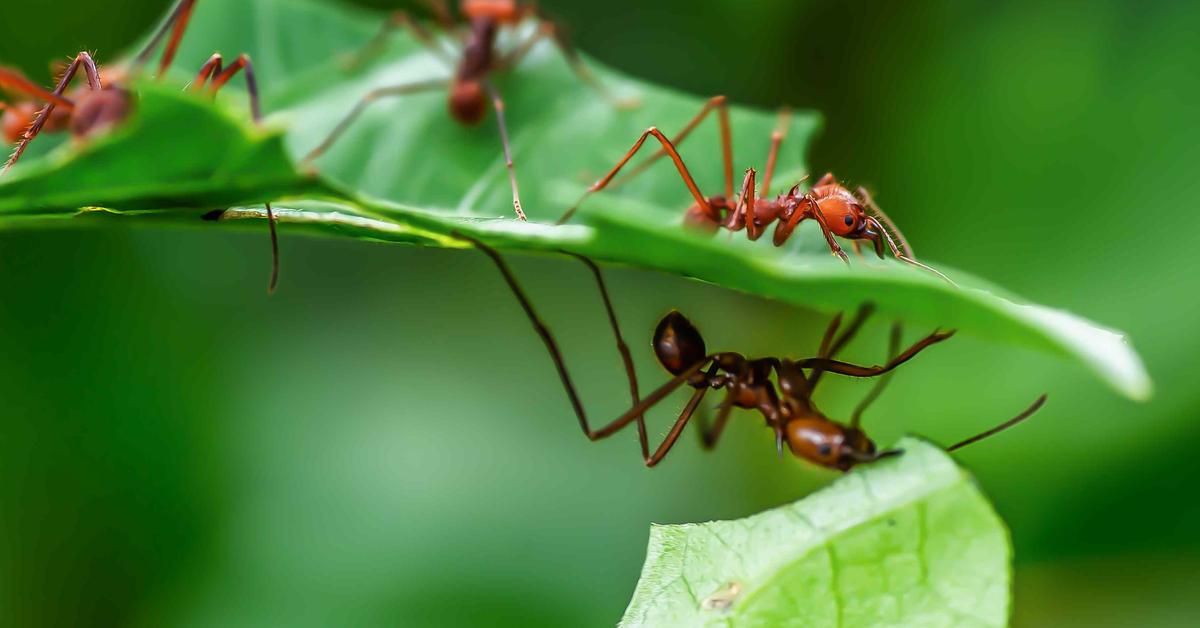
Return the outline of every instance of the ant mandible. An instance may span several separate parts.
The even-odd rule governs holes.
[[[187,28],[196,0],[179,0],[145,47],[135,58],[129,67],[112,69],[107,82],[102,82],[100,70],[89,52],[80,52],[66,68],[53,91],[44,90],[17,69],[0,66],[0,87],[24,94],[33,99],[4,108],[2,124],[7,142],[18,144],[0,172],[5,174],[21,157],[30,143],[41,133],[68,130],[78,142],[104,133],[126,119],[133,109],[133,95],[123,86],[140,72],[170,32],[158,67],[157,78],[162,79],[174,59]],[[213,95],[240,72],[244,74],[253,121],[260,123],[262,116],[256,77],[251,59],[244,53],[226,67],[221,54],[213,54],[202,66],[191,88],[198,91],[207,86]],[[279,253],[275,219],[271,203],[266,205],[272,250],[272,269],[268,291],[275,292],[279,274]],[[66,92],[81,68],[87,81],[87,87]],[[46,103],[39,107],[37,101]]]
[[[659,363],[674,377],[640,400],[636,375],[599,268],[586,257],[571,254],[587,265],[596,279],[625,368],[634,404],[628,411],[598,430],[591,427],[558,345],[498,251],[473,238],[455,234],[483,251],[495,264],[547,348],[585,436],[594,441],[607,437],[636,421],[643,460],[648,467],[656,466],[669,452],[710,389],[726,390],[712,425],[701,419],[701,442],[706,449],[715,447],[734,407],[759,411],[775,435],[776,449],[781,453],[785,443],[793,455],[825,468],[847,471],[857,465],[901,453],[897,450],[879,451],[861,427],[862,412],[880,393],[894,370],[928,347],[950,338],[955,332],[934,332],[900,352],[900,327],[893,326],[888,360],[884,365],[862,366],[836,360],[835,356],[852,339],[872,312],[871,306],[863,306],[840,334],[842,315],[836,315],[824,333],[817,357],[795,360],[774,357],[751,359],[734,352],[709,353],[700,332],[677,310],[664,316],[655,330],[652,346]],[[841,423],[824,415],[813,402],[812,395],[825,371],[858,378],[883,376],[865,399],[856,408],[849,423]],[[644,413],[683,385],[696,389],[661,444],[651,453],[644,423]],[[1028,418],[1044,404],[1045,394],[1029,408],[1011,420],[946,448],[950,452],[991,436]]]
[[[799,187],[808,177],[804,177],[785,193],[769,199],[778,153],[787,132],[791,112],[781,111],[779,124],[772,135],[761,191],[756,186],[757,172],[753,167],[746,171],[740,194],[735,199],[733,184],[732,136],[725,96],[716,96],[707,101],[700,111],[672,141],[654,126],[647,129],[609,173],[591,185],[582,197],[559,218],[557,225],[567,222],[591,194],[605,189],[633,156],[640,150],[647,138],[653,136],[661,145],[661,149],[644,162],[633,168],[617,185],[625,182],[640,173],[662,156],[669,155],[695,202],[685,213],[685,223],[711,232],[723,227],[735,232],[745,229],[750,240],[761,238],[770,223],[777,222],[772,241],[776,247],[784,244],[802,220],[813,219],[818,223],[832,254],[849,264],[848,256],[836,240],[835,236],[851,240],[856,251],[861,253],[860,241],[870,241],[876,254],[882,260],[885,244],[898,260],[927,271],[952,284],[944,274],[916,260],[911,247],[901,232],[861,185],[852,193],[829,172],[804,193]],[[678,153],[677,146],[713,111],[717,111],[724,167],[725,189],[723,195],[707,196],[703,194]]]
[[[495,113],[512,193],[512,202],[517,218],[525,222],[527,218],[521,203],[505,115],[505,103],[489,77],[493,73],[510,70],[518,65],[540,40],[550,38],[578,77],[616,106],[626,106],[633,103],[615,99],[587,68],[555,23],[544,16],[534,4],[515,0],[462,0],[458,8],[469,24],[462,38],[462,48],[457,63],[428,29],[404,11],[396,11],[385,24],[383,30],[354,57],[349,65],[355,67],[382,52],[387,40],[395,29],[403,28],[453,71],[452,78],[421,81],[375,89],[364,96],[319,145],[307,154],[301,163],[310,164],[330,149],[371,104],[385,97],[394,97],[447,88],[449,92],[448,106],[451,116],[462,125],[475,126],[482,122],[490,100]],[[496,46],[500,27],[512,28],[532,16],[538,19],[538,30],[508,52],[501,54]],[[426,0],[442,29],[450,33],[454,27],[454,18],[444,0]]]

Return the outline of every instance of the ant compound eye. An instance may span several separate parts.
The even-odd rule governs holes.
[[[855,219],[852,215],[848,213],[844,217],[844,224],[848,227],[854,226]]]

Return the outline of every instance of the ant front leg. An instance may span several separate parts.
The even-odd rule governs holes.
[[[849,267],[849,260],[848,256],[839,244],[836,242],[834,234],[828,225],[817,201],[807,194],[803,201],[807,206],[805,213],[816,220],[826,240],[832,254],[838,257]]]
[[[562,224],[568,221],[590,195],[606,188],[613,179],[636,153],[640,150],[648,137],[653,136],[660,144],[673,161],[680,175],[689,191],[692,195],[701,211],[714,222],[720,221],[721,215],[711,206],[706,197],[702,194],[679,154],[671,142],[655,127],[650,127],[639,138],[627,153],[607,175],[595,182],[579,200],[560,217],[556,224]]]
[[[252,62],[248,55],[242,54],[228,67],[222,69],[222,55],[214,53],[202,67],[192,88],[198,90],[204,88],[206,82],[210,82],[210,92],[214,95],[230,80],[240,72],[244,73],[251,112],[253,121],[257,124],[261,123],[262,115],[258,86]],[[268,291],[269,295],[276,290],[280,269],[280,258],[276,220],[271,203],[265,203],[272,253],[272,269],[269,281]]]
[[[0,175],[6,173],[20,158],[30,142],[38,135],[57,106],[62,103],[74,107],[71,101],[62,97],[66,89],[73,79],[81,66],[84,70],[90,90],[98,91],[103,88],[98,68],[88,52],[80,52],[66,69],[55,89],[50,95],[45,106],[23,134],[16,148],[13,153],[0,171]]]

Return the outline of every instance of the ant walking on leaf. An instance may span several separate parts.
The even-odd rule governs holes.
[[[929,347],[950,338],[955,332],[935,331],[901,351],[899,325],[893,326],[887,362],[883,365],[863,366],[837,360],[837,355],[856,334],[873,311],[870,306],[863,306],[843,329],[843,315],[835,316],[825,331],[816,357],[795,360],[774,357],[748,358],[737,352],[709,352],[699,331],[680,313],[674,310],[664,317],[655,330],[652,346],[658,362],[673,377],[640,399],[637,378],[599,268],[586,257],[574,255],[588,266],[596,279],[624,365],[633,401],[632,408],[602,427],[592,428],[555,338],[538,314],[499,252],[475,239],[459,234],[455,236],[472,243],[493,261],[548,350],[582,430],[590,440],[601,440],[636,422],[642,457],[647,466],[655,466],[669,453],[709,390],[725,391],[712,424],[699,418],[702,445],[707,449],[716,446],[734,407],[757,411],[774,434],[777,452],[785,447],[797,457],[826,468],[847,472],[856,465],[899,454],[899,450],[879,450],[860,425],[863,412],[879,395],[895,369]],[[855,409],[849,422],[841,423],[820,412],[812,397],[823,375],[828,372],[858,378],[880,377],[874,388]],[[659,446],[651,452],[644,423],[644,413],[685,385],[695,390]],[[1043,394],[1028,408],[1010,420],[946,448],[953,451],[1008,429],[1035,413],[1047,398]]]
[[[394,12],[378,35],[350,60],[349,67],[358,67],[382,53],[391,34],[398,29],[406,30],[452,71],[452,78],[420,81],[375,89],[364,96],[319,145],[301,161],[306,164],[312,163],[331,148],[370,106],[381,99],[447,88],[449,113],[460,125],[473,126],[480,124],[486,115],[489,100],[495,113],[512,193],[512,204],[517,218],[523,221],[527,219],[521,203],[505,112],[505,103],[490,79],[493,74],[511,70],[519,65],[536,44],[545,39],[552,40],[577,76],[617,107],[633,106],[635,102],[616,99],[584,64],[557,25],[543,15],[533,3],[510,0],[461,0],[459,8],[468,25],[460,34],[461,49],[450,54],[435,35],[421,22],[403,11]],[[513,29],[531,17],[537,20],[537,30],[506,53],[500,51],[497,42],[501,29]],[[443,32],[453,33],[457,30],[454,17],[444,0],[426,0],[427,4]]]
[[[4,106],[2,124],[6,140],[17,145],[0,172],[4,174],[21,158],[29,144],[41,133],[68,130],[76,141],[84,141],[110,130],[128,117],[135,107],[134,96],[125,85],[137,77],[165,39],[166,43],[158,67],[157,78],[161,80],[172,63],[188,26],[196,0],[179,0],[143,49],[129,64],[105,69],[104,79],[90,52],[80,52],[66,67],[52,92],[42,88],[17,69],[0,66],[0,87],[22,94],[27,100]],[[203,65],[191,87],[195,91],[205,90],[214,95],[240,72],[244,76],[253,121],[259,123],[262,117],[257,80],[251,58],[244,53],[226,66],[221,54],[213,54]],[[271,204],[266,203],[272,251],[272,269],[268,291],[273,292],[277,286],[279,271],[279,253],[275,219]],[[69,89],[73,80],[81,71],[86,80],[86,86]]]
[[[861,253],[860,242],[868,241],[881,260],[886,246],[898,260],[927,271],[952,284],[944,274],[916,260],[911,247],[893,221],[879,208],[865,188],[859,187],[852,193],[830,173],[823,176],[807,191],[800,190],[807,177],[772,199],[771,190],[779,150],[789,127],[790,111],[780,113],[780,121],[772,136],[761,188],[757,184],[757,170],[747,168],[740,192],[735,196],[733,175],[732,136],[725,96],[716,96],[707,101],[701,110],[672,141],[654,126],[647,129],[611,171],[592,185],[578,201],[563,214],[558,223],[566,223],[593,193],[628,181],[665,155],[670,157],[694,200],[684,216],[686,224],[711,232],[723,228],[736,232],[744,229],[752,242],[759,239],[772,222],[776,223],[772,241],[775,246],[782,246],[790,237],[800,222],[810,218],[819,225],[831,253],[849,265],[849,258],[834,236],[851,240],[856,251]],[[704,196],[676,149],[713,110],[717,112],[724,169],[725,189],[722,195]],[[614,184],[614,179],[651,136],[662,145],[658,151]]]

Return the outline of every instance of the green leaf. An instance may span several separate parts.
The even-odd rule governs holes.
[[[199,4],[173,74],[186,80],[213,50],[253,55],[269,116],[266,131],[249,126],[236,80],[217,105],[168,85],[140,83],[138,112],[120,131],[83,146],[69,143],[41,158],[25,161],[0,183],[0,226],[52,226],[82,207],[104,207],[103,217],[214,228],[199,217],[212,209],[240,206],[221,226],[247,225],[264,213],[252,206],[273,200],[282,211],[282,234],[298,232],[437,246],[467,246],[451,234],[467,233],[510,251],[580,253],[604,261],[687,276],[742,291],[832,313],[872,301],[881,313],[916,326],[956,328],[969,335],[1054,353],[1081,363],[1116,390],[1134,399],[1148,399],[1153,387],[1142,363],[1123,335],[1064,312],[1022,302],[997,287],[927,259],[964,286],[960,289],[896,262],[856,258],[848,270],[829,255],[814,225],[804,225],[784,248],[746,240],[743,234],[706,236],[685,230],[680,218],[690,199],[674,168],[666,160],[620,188],[592,199],[571,226],[549,225],[652,124],[675,132],[701,108],[702,99],[626,78],[590,62],[600,80],[620,94],[640,97],[640,108],[617,110],[578,80],[551,44],[540,45],[517,71],[496,78],[505,98],[524,205],[533,223],[515,222],[494,118],[472,129],[451,121],[442,92],[379,101],[316,166],[317,174],[291,164],[317,145],[363,94],[377,87],[447,76],[450,70],[417,43],[399,36],[384,56],[360,71],[346,70],[346,54],[357,49],[378,30],[382,17],[315,0],[207,0]],[[763,166],[776,114],[734,106],[731,113],[737,166]],[[710,194],[724,187],[715,121],[708,121],[680,149],[703,190]],[[820,125],[815,113],[797,112],[780,156],[779,188],[808,171],[801,155]],[[904,208],[888,208],[902,220]]]
[[[858,469],[801,501],[740,520],[652,527],[645,566],[621,626],[778,625],[829,626],[1006,626],[1010,610],[1011,552],[1007,529],[970,476],[936,445],[908,437],[898,445],[905,453]]]

